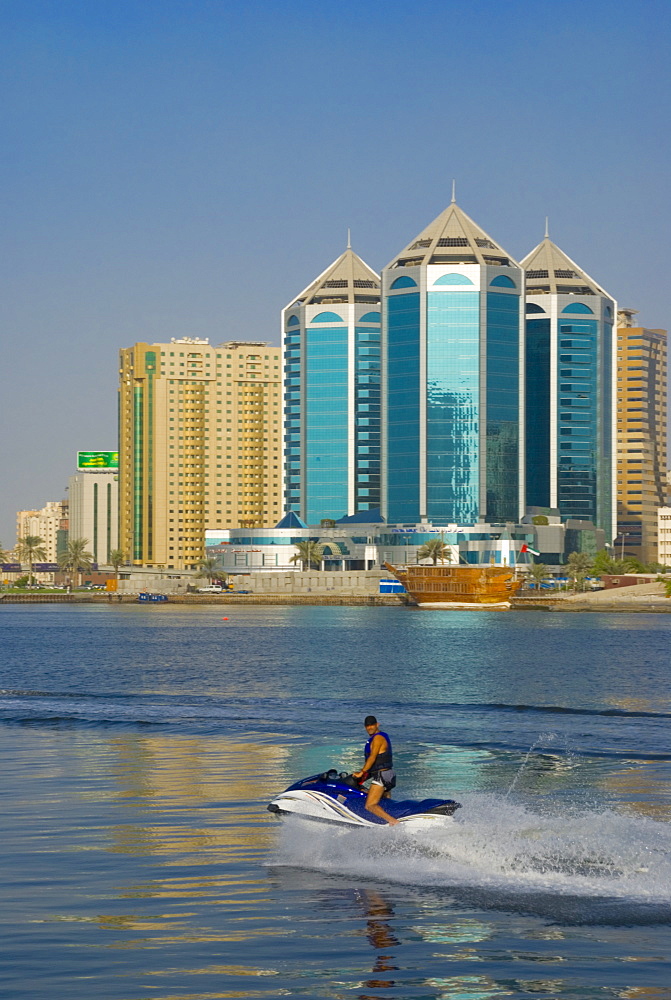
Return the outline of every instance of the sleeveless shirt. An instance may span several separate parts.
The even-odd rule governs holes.
[[[367,740],[364,750],[364,758],[367,759],[370,753],[372,742],[376,735],[381,735],[386,741],[388,747],[377,756],[371,768],[370,773],[375,774],[383,770],[388,770],[393,768],[392,748],[391,740],[387,733],[380,730]]]

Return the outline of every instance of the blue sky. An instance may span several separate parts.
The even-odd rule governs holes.
[[[278,341],[278,311],[344,249],[349,226],[354,249],[379,270],[449,202],[453,177],[461,207],[519,260],[542,238],[547,214],[553,239],[625,306],[638,309],[644,326],[669,327],[671,296],[665,261],[671,219],[668,199],[671,11],[669,2],[455,2],[210,0],[0,0],[0,365],[0,538],[7,547],[15,541],[15,511],[62,497],[78,451],[116,447],[117,351],[139,340],[162,340],[181,335]]]

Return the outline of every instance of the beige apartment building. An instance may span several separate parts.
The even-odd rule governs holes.
[[[196,568],[205,556],[205,529],[273,526],[281,518],[281,437],[282,429],[280,348],[259,342],[230,341],[215,347],[200,338],[180,338],[167,343],[138,343],[120,353],[119,458],[119,547],[133,565],[181,569]]]
[[[65,547],[66,543],[68,527],[68,502],[64,501],[49,501],[40,510],[25,510],[17,512],[17,541],[29,536],[41,538],[46,557],[44,561],[48,563],[56,563],[59,552]]]
[[[658,558],[658,508],[665,504],[668,488],[666,480],[667,464],[667,331],[659,329],[648,329],[634,325],[635,310],[623,309],[618,312],[617,351],[617,521],[616,554],[632,555],[644,562],[655,562]]]

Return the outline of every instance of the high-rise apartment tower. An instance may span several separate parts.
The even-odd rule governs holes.
[[[282,311],[284,368],[285,440],[285,509],[294,511],[309,525],[325,518],[335,519],[380,506],[380,291],[379,276],[349,248]]]
[[[591,520],[611,541],[615,533],[614,448],[614,352],[613,329],[617,307],[612,297],[545,235],[544,240],[521,261],[526,273],[526,410],[527,414],[526,497],[527,505],[558,508],[562,519]]]
[[[281,517],[281,388],[279,348],[264,343],[232,341],[213,347],[205,340],[184,338],[165,343],[140,343],[121,351],[119,403],[119,547],[132,564],[170,568],[196,568],[204,556],[204,533],[207,528],[273,526]]]
[[[524,495],[524,434],[523,271],[508,253],[457,206],[454,201],[382,271],[382,510],[389,522],[415,522],[426,519],[437,524],[516,521],[521,513]]]
[[[667,462],[667,331],[659,329],[648,329],[634,325],[635,310],[625,309],[618,312],[617,349],[617,552],[634,556],[645,562],[656,562],[658,557],[658,509],[666,504],[668,489],[666,478]]]

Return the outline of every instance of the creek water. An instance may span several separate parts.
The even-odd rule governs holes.
[[[671,746],[670,619],[664,615],[450,612],[404,608],[12,605],[0,608],[1,887],[0,981],[11,1000],[191,1000],[282,997],[434,1000],[671,998]],[[265,808],[271,797],[298,778],[333,766],[350,771],[362,763],[363,717],[372,711],[393,738],[399,797],[446,796],[463,803],[453,823],[440,833],[408,835],[399,828],[346,830],[298,821],[278,822]]]

